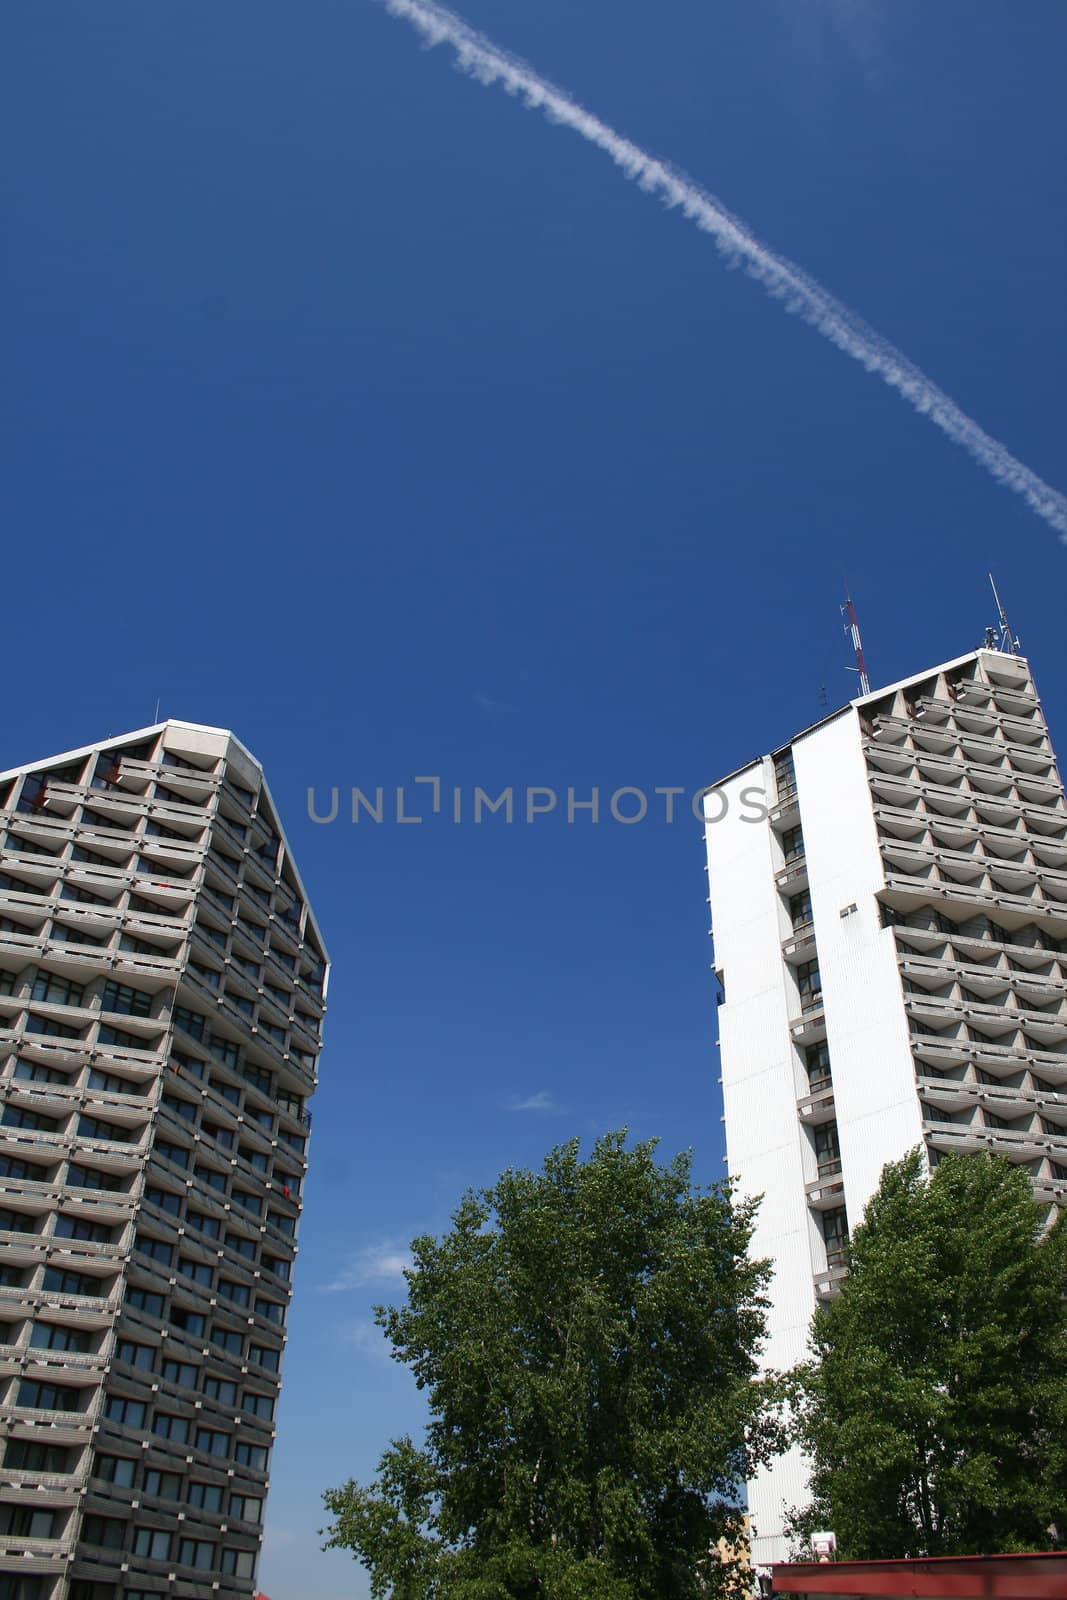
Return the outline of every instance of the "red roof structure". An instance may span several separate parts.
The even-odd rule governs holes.
[[[812,1600],[834,1597],[861,1600],[876,1596],[880,1600],[1012,1600],[1067,1600],[1067,1553],[1043,1553],[1037,1554],[926,1558],[855,1562],[785,1563],[772,1565],[772,1590],[777,1597],[794,1596]]]

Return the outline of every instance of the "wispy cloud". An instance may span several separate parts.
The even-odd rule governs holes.
[[[412,1258],[406,1247],[398,1247],[393,1241],[384,1241],[367,1247],[341,1267],[333,1281],[320,1286],[322,1292],[333,1293],[347,1292],[378,1284],[403,1284],[403,1273],[412,1266]]]
[[[515,709],[513,705],[505,701],[494,698],[483,690],[477,690],[474,696],[475,704],[485,717],[498,718],[512,714]]]
[[[1067,542],[1067,497],[1042,479],[985,430],[911,360],[798,265],[765,244],[713,194],[617,132],[518,58],[510,55],[435,0],[383,0],[390,14],[409,23],[430,47],[445,43],[454,51],[458,67],[484,86],[498,85],[555,124],[566,127],[606,154],[625,176],[681,213],[708,236],[729,266],[742,266],[786,311],[803,319],[844,354],[878,377],[1010,491],[1018,495]]]
[[[544,1113],[553,1114],[559,1112],[563,1109],[547,1090],[543,1090],[524,1098],[514,1098],[508,1102],[506,1109],[515,1112]]]
[[[382,1329],[376,1324],[366,1319],[354,1319],[340,1324],[334,1329],[335,1336],[344,1344],[355,1350],[357,1354],[371,1361],[388,1363],[392,1366],[391,1346]]]

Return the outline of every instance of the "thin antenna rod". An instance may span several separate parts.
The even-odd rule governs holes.
[[[846,586],[846,604],[841,609],[847,620],[845,631],[850,635],[857,664],[855,669],[858,673],[862,696],[871,694],[871,685],[866,665],[856,610],[852,598]]]
[[[992,573],[988,575],[997,608],[999,620],[999,632],[1000,640],[998,648],[1001,652],[1016,655],[1021,654],[1021,646],[1019,638],[1013,635],[1003,606],[1000,599]]]

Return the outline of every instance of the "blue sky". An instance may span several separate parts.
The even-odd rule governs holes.
[[[1066,551],[1049,528],[878,383],[720,263],[707,239],[624,182],[598,152],[456,73],[369,0],[71,1],[12,8],[5,20],[6,252],[2,306],[5,713],[0,768],[143,725],[162,714],[231,726],[263,761],[330,947],[334,971],[261,1583],[274,1600],[356,1600],[368,1590],[346,1555],[317,1555],[321,1488],[370,1471],[390,1435],[419,1425],[419,1397],[378,1346],[370,1306],[397,1293],[396,1267],[412,1234],[442,1228],[461,1192],[567,1138],[622,1125],[693,1151],[702,1181],[723,1172],[701,831],[686,811],[631,827],[585,820],[311,824],[306,790],[396,787],[435,774],[449,788],[699,786],[787,736],[854,691],[837,609],[845,573],[858,601],[873,677],[886,682],[974,646],[992,615],[984,572],[993,566],[1037,674],[1055,736],[1067,723],[1062,627]],[[1067,14],[1057,0],[893,0],[537,1],[472,0],[464,13],[653,152],[682,166],[894,341],[1034,470],[1064,488],[1063,421]]]

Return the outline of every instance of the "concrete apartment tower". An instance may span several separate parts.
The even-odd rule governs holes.
[[[326,954],[258,764],[229,732],[172,721],[0,776],[0,1600],[162,1600],[162,1596],[248,1600],[253,1593],[270,1459],[326,984]]]
[[[1067,807],[1041,707],[1025,658],[987,647],[855,701],[724,780],[707,798],[707,844],[716,969],[723,991],[718,1015],[729,1172],[745,1194],[763,1194],[753,1251],[775,1263],[767,1365],[786,1369],[804,1356],[813,1307],[836,1292],[848,1238],[888,1163],[919,1145],[932,1168],[946,1151],[1003,1153],[1030,1173],[1037,1198],[1050,1206],[1067,1203]],[[783,1508],[806,1503],[806,1462],[795,1450],[749,1485],[755,1562],[786,1559]],[[753,791],[765,794],[765,820]]]

